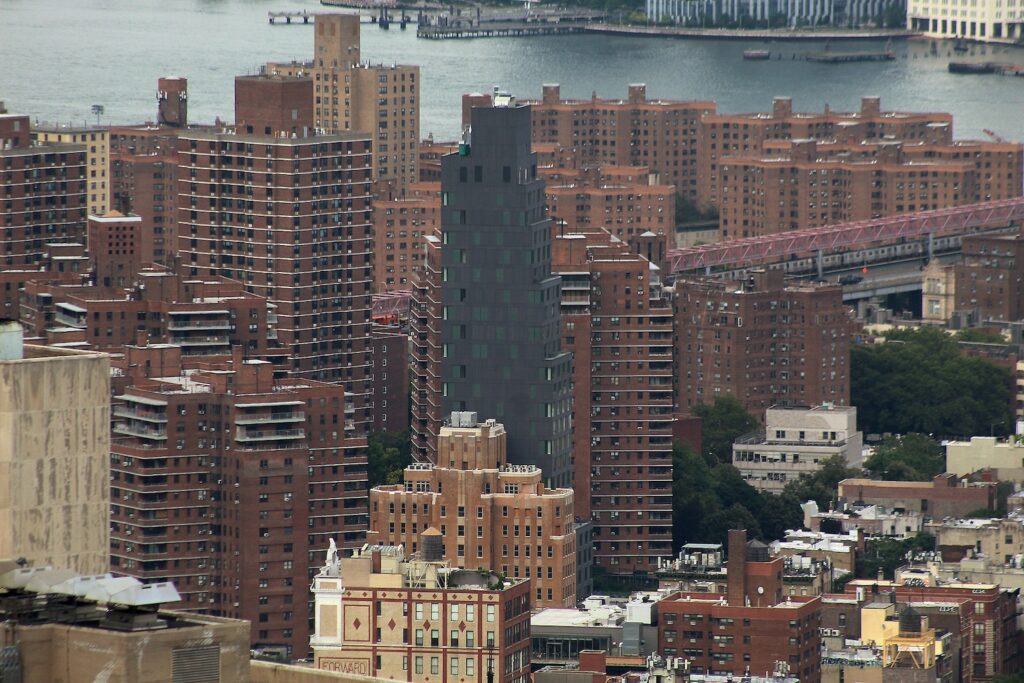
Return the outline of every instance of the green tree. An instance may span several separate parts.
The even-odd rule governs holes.
[[[401,482],[403,470],[411,463],[411,448],[409,432],[375,432],[368,435],[368,485],[371,489],[376,486],[390,484],[397,484]]]
[[[857,578],[875,578],[880,570],[886,578],[894,578],[895,569],[906,563],[908,554],[934,550],[935,546],[935,537],[926,533],[920,533],[915,536],[907,539],[882,538],[867,540],[864,554],[857,559],[855,571]]]
[[[982,434],[1008,434],[1012,425],[1011,403],[1012,372],[985,359],[961,357],[957,341],[934,327],[890,332],[885,343],[870,345],[856,345],[851,350],[851,404],[858,406],[858,416],[864,432],[905,434],[915,432],[939,436],[959,437]]]
[[[945,456],[941,445],[927,435],[918,433],[911,433],[907,435],[886,437],[864,464],[865,470],[874,478],[895,481],[929,481],[936,475],[945,471]]]
[[[732,463],[732,445],[736,438],[756,429],[758,422],[744,407],[740,401],[731,395],[717,397],[712,405],[699,403],[692,412],[702,419],[702,437],[704,453],[713,457],[723,463]]]

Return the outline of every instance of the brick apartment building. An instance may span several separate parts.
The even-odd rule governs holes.
[[[460,681],[467,683],[527,683],[530,679],[530,579],[507,579],[489,571],[448,568],[439,553],[407,556],[402,546],[365,546],[350,557],[340,558],[330,552],[312,587],[316,608],[316,630],[312,638],[314,669],[417,683]]]
[[[533,143],[556,143],[573,153],[578,168],[600,165],[613,166],[644,166],[659,175],[661,182],[675,186],[677,192],[691,201],[698,197],[698,131],[701,118],[716,111],[716,103],[709,101],[676,101],[647,98],[645,84],[629,85],[628,97],[624,100],[600,99],[595,95],[589,100],[562,99],[559,84],[544,85],[542,100],[529,102],[534,106]]]
[[[957,664],[954,679],[965,683],[990,681],[999,674],[1013,674],[1021,669],[1020,631],[1017,625],[1019,590],[1005,590],[994,584],[934,582],[928,573],[901,568],[897,573],[896,581],[872,579],[854,579],[845,585],[843,594],[825,596],[822,609],[822,627],[834,629],[847,639],[859,639],[861,635],[861,617],[857,614],[865,605],[890,603],[899,606],[911,605],[917,612],[928,616],[931,626],[941,628],[952,634],[955,645],[952,654]]]
[[[949,113],[911,113],[882,111],[880,97],[863,97],[859,111],[846,113],[827,110],[819,113],[794,113],[789,97],[775,97],[771,113],[727,114],[711,113],[700,118],[698,125],[697,164],[696,172],[698,205],[704,209],[717,206],[720,181],[719,162],[725,158],[759,156],[766,141],[811,139],[822,141],[860,142],[893,139],[909,144],[918,143],[947,145],[953,142],[953,118]]]
[[[266,298],[275,306],[280,343],[290,351],[293,375],[343,384],[353,398],[355,427],[363,431],[368,421],[370,321],[372,269],[369,135],[360,133],[318,134],[313,123],[312,79],[274,76],[237,77],[236,82],[236,127],[217,131],[188,130],[179,137],[178,211],[181,272],[188,277],[218,275],[242,281],[248,290]]]
[[[125,214],[132,213],[141,217],[143,225],[141,249],[146,256],[143,262],[155,262],[171,265],[178,246],[177,237],[177,136],[187,124],[187,80],[180,77],[165,77],[158,80],[158,122],[132,126],[115,126],[110,128],[110,160],[111,208]]]
[[[440,182],[417,182],[410,184],[404,194],[377,195],[373,202],[374,268],[374,292],[381,292],[397,290],[409,290],[422,269],[424,238],[429,235],[440,235],[441,213]]]
[[[422,549],[419,536],[429,528],[439,530],[445,558],[454,566],[469,569],[484,567],[516,579],[531,579],[534,592],[532,604],[543,607],[573,607],[576,603],[576,537],[574,527],[573,489],[548,489],[543,485],[540,468],[530,465],[508,465],[505,428],[494,420],[478,423],[475,413],[452,413],[450,424],[443,426],[439,434],[437,464],[415,463],[404,471],[403,484],[378,486],[370,491],[370,530],[367,536],[369,543],[406,546],[414,553]]]
[[[547,168],[542,173],[546,181],[545,196],[555,235],[599,230],[603,228],[620,239],[633,243],[635,238],[647,232],[671,237],[675,226],[676,195],[674,186],[661,184],[645,167],[606,167],[591,167],[582,171],[559,167]]]
[[[360,58],[360,18],[358,14],[320,14],[315,17],[314,34],[314,56],[312,60],[287,63],[267,63],[265,71],[272,75],[303,76],[312,79],[316,85],[310,97],[315,127],[328,133],[356,131],[369,135],[373,147],[371,163],[375,180],[393,180],[401,191],[419,180],[419,139],[420,75],[418,66],[363,63]]]
[[[1024,281],[1024,235],[1018,234],[972,235],[964,236],[962,243],[962,260],[953,266],[955,284],[954,288],[957,311],[973,313],[978,322],[989,320],[1010,322],[1024,319],[1024,297],[1021,292]]]
[[[135,281],[143,263],[153,263],[152,254],[144,254],[142,250],[144,228],[141,217],[134,215],[126,215],[116,211],[111,211],[102,215],[90,215],[87,224],[87,242],[89,254],[93,256],[93,276],[97,285],[107,287],[124,287]]]
[[[230,357],[232,347],[241,346],[249,357],[273,361],[280,372],[286,370],[286,351],[276,346],[275,314],[264,298],[246,291],[240,283],[217,276],[185,278],[162,267],[142,270],[129,288],[97,286],[86,283],[54,283],[47,280],[26,282],[22,297],[20,316],[28,334],[48,344],[61,343],[112,353],[120,353],[123,346],[143,341],[155,344],[171,344],[181,347],[182,358],[187,361]]]
[[[31,134],[32,140],[40,145],[57,144],[80,144],[85,146],[86,156],[86,187],[87,197],[86,204],[89,215],[104,215],[110,210],[109,165],[109,132],[107,128],[98,126],[44,123],[38,123],[32,127]]]
[[[372,391],[372,407],[373,419],[371,432],[403,432],[409,430],[410,420],[409,389],[409,336],[396,325],[386,325],[374,323],[371,329],[370,346],[373,372]]]
[[[763,151],[719,160],[718,201],[721,239],[730,239],[768,235],[790,230],[813,228],[835,223],[871,219],[897,214],[925,211],[1020,196],[1022,189],[1021,146],[1004,143],[907,144],[891,141],[847,144],[818,142],[813,139],[763,142]]]
[[[562,348],[573,353],[573,488],[577,492],[576,515],[593,523],[594,559],[606,570],[613,573],[652,571],[660,559],[671,556],[672,437],[673,419],[672,372],[672,314],[669,301],[663,298],[658,268],[605,230],[591,227],[589,232],[558,236],[553,241],[552,270],[562,277],[561,302]]]
[[[49,243],[72,242],[85,243],[88,200],[87,146],[83,143],[60,143],[32,144],[29,116],[0,113],[0,200],[0,226],[3,230],[3,242],[0,254],[0,271],[33,270],[41,264]]]
[[[887,508],[900,508],[906,511],[920,512],[922,516],[937,519],[948,517],[962,517],[978,510],[996,510],[996,484],[992,482],[972,483],[954,474],[943,473],[935,476],[932,481],[911,482],[895,481],[880,481],[856,478],[839,481],[838,492],[840,507],[853,503],[883,506]]]
[[[687,411],[697,403],[712,403],[717,396],[732,394],[762,422],[767,407],[830,403],[847,406],[850,398],[848,313],[843,304],[841,288],[835,285],[785,284],[781,270],[755,270],[743,281],[708,278],[679,279],[675,282],[676,368],[675,388],[680,411]]]
[[[658,653],[665,657],[683,657],[690,660],[692,673],[741,677],[746,672],[774,671],[776,662],[785,662],[802,683],[816,683],[821,681],[820,627],[822,606],[820,597],[783,596],[782,576],[784,558],[768,559],[766,545],[748,541],[744,530],[730,530],[728,549],[728,589],[725,595],[709,593],[673,593],[656,603],[658,618]]]
[[[250,620],[252,643],[286,645],[294,657],[305,656],[308,650],[309,585],[314,557],[332,536],[345,547],[359,547],[366,527],[367,508],[365,439],[349,437],[344,426],[352,410],[342,386],[295,378],[275,379],[273,365],[261,360],[244,360],[239,348],[230,362],[208,364],[202,369],[184,372],[180,346],[127,346],[119,370],[126,388],[114,399],[111,453],[111,570],[147,581],[173,581],[182,596],[180,609]]]

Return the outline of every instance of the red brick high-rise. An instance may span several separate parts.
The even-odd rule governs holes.
[[[83,144],[66,144],[62,143],[32,144],[29,116],[0,113],[0,235],[0,317],[17,318],[18,288],[28,277],[21,272],[38,270],[43,267],[48,243],[73,242],[84,244],[86,235],[87,204],[87,147]]]
[[[573,352],[573,480],[578,518],[592,520],[595,562],[611,573],[653,572],[659,558],[672,555],[672,429],[673,425],[672,360],[673,323],[671,305],[662,295],[658,268],[603,228],[556,237],[553,241],[552,271],[561,275],[562,347]]]
[[[849,317],[843,304],[841,288],[837,285],[785,284],[781,270],[755,270],[743,281],[709,278],[677,279],[674,297],[676,332],[676,401],[681,412],[688,412],[698,403],[712,403],[716,397],[732,394],[758,419],[764,421],[766,408],[776,405],[814,405],[827,402],[848,406],[850,398],[850,360]]]
[[[353,413],[343,422],[362,434],[368,421],[371,260],[372,250],[370,200],[370,137],[363,133],[317,134],[313,119],[312,81],[306,77],[246,76],[236,78],[236,126],[215,131],[186,130],[179,138],[178,202],[180,267],[185,275],[221,275],[242,281],[249,291],[264,296],[277,307],[279,341],[290,351],[292,376],[341,384],[352,397]]]
[[[709,101],[674,101],[647,98],[645,84],[630,85],[627,100],[602,99],[572,100],[562,99],[559,85],[544,85],[542,100],[533,102],[533,143],[555,143],[572,152],[579,167],[599,165],[616,166],[645,166],[659,175],[663,183],[675,186],[678,193],[690,200],[696,199],[698,183],[697,170],[698,128],[701,118],[716,111],[716,103]]]
[[[343,428],[349,406],[342,386],[303,379],[274,380],[273,365],[259,360],[244,360],[239,347],[230,363],[210,364],[206,369],[183,372],[180,346],[127,346],[121,368],[128,386],[115,398],[111,462],[111,569],[149,582],[172,580],[182,597],[181,609],[252,621],[252,644],[287,645],[293,657],[304,657],[309,648],[309,579],[331,537],[344,547],[358,547],[366,530],[367,507],[365,439],[348,437]]]

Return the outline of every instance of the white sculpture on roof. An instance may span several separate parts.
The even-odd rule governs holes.
[[[339,576],[339,559],[338,550],[334,538],[329,538],[329,547],[326,553],[326,561],[320,572],[321,576],[328,576],[335,577]]]

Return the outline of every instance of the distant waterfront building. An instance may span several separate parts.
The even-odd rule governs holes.
[[[24,344],[21,324],[7,320],[0,322],[0,526],[0,558],[23,558],[38,565],[55,565],[86,574],[101,574],[108,569],[110,530],[109,454],[110,450],[110,359],[103,354]]]
[[[1016,43],[1024,36],[1024,8],[1018,9],[1016,4],[1003,6],[1000,0],[986,0],[961,7],[953,8],[938,0],[907,0],[906,25],[908,30],[922,33],[931,38],[963,38],[981,42]]]
[[[508,465],[506,454],[506,434],[503,426],[493,420],[478,423],[475,413],[452,413],[450,423],[440,430],[437,463],[415,463],[405,470],[402,484],[378,486],[370,491],[370,530],[366,538],[371,544],[402,545],[416,552],[425,550],[420,536],[438,533],[447,560],[454,566],[470,569],[484,567],[517,579],[531,579],[535,595],[532,603],[541,607],[573,607],[576,603],[576,543],[572,489],[547,489],[541,481],[541,470],[533,465]]]
[[[312,591],[315,602],[315,629],[310,640],[314,669],[420,683],[439,681],[464,681],[468,683],[527,683],[530,677],[530,580],[503,577],[489,570],[453,568],[429,551],[407,556],[403,546],[365,546],[349,557],[339,557],[332,547],[321,570],[313,579]]]
[[[697,202],[699,207],[706,209],[718,205],[720,179],[719,163],[727,157],[756,157],[761,155],[765,141],[812,139],[819,141],[862,142],[881,141],[887,138],[908,143],[949,145],[953,140],[953,116],[947,113],[919,113],[882,111],[880,97],[863,97],[858,112],[836,112],[827,107],[823,112],[806,113],[794,112],[791,97],[777,97],[773,99],[771,112],[728,114],[709,114],[700,118],[698,126],[698,150],[696,154]]]
[[[534,106],[533,143],[555,143],[572,152],[577,167],[600,166],[644,166],[659,175],[661,183],[675,186],[676,192],[690,200],[697,198],[698,178],[697,162],[699,121],[702,117],[717,110],[713,101],[684,101],[648,99],[645,84],[631,84],[626,99],[600,99],[595,93],[592,98],[578,100],[562,99],[559,84],[544,84],[542,100],[529,102]]]
[[[314,19],[314,59],[300,62],[267,63],[265,73],[272,75],[306,76],[315,82],[310,104],[313,108],[315,127],[326,133],[356,131],[369,135],[373,146],[372,161],[374,180],[392,180],[401,191],[419,180],[419,115],[422,92],[419,66],[363,63],[360,58],[360,14],[319,14]]]
[[[810,475],[818,471],[828,459],[839,456],[847,466],[858,466],[861,460],[862,436],[856,425],[856,408],[826,403],[815,407],[767,408],[764,431],[739,437],[733,444],[732,461],[742,478],[758,490],[779,493],[791,482],[804,475]]]
[[[890,0],[812,0],[806,3],[795,0],[646,0],[646,15],[653,21],[669,20],[673,23],[695,27],[720,25],[733,23],[744,28],[774,26],[858,26],[873,23],[891,6],[901,7],[901,2]]]
[[[561,348],[559,300],[560,278],[552,272],[551,225],[544,211],[544,181],[537,176],[536,156],[530,148],[531,109],[505,94],[491,107],[472,108],[472,129],[457,153],[442,157],[442,237],[428,237],[425,271],[413,300],[413,453],[419,461],[437,462],[437,437],[445,415],[472,408],[501,422],[508,432],[508,463],[540,466],[548,486],[556,489],[570,486],[572,355]]]

